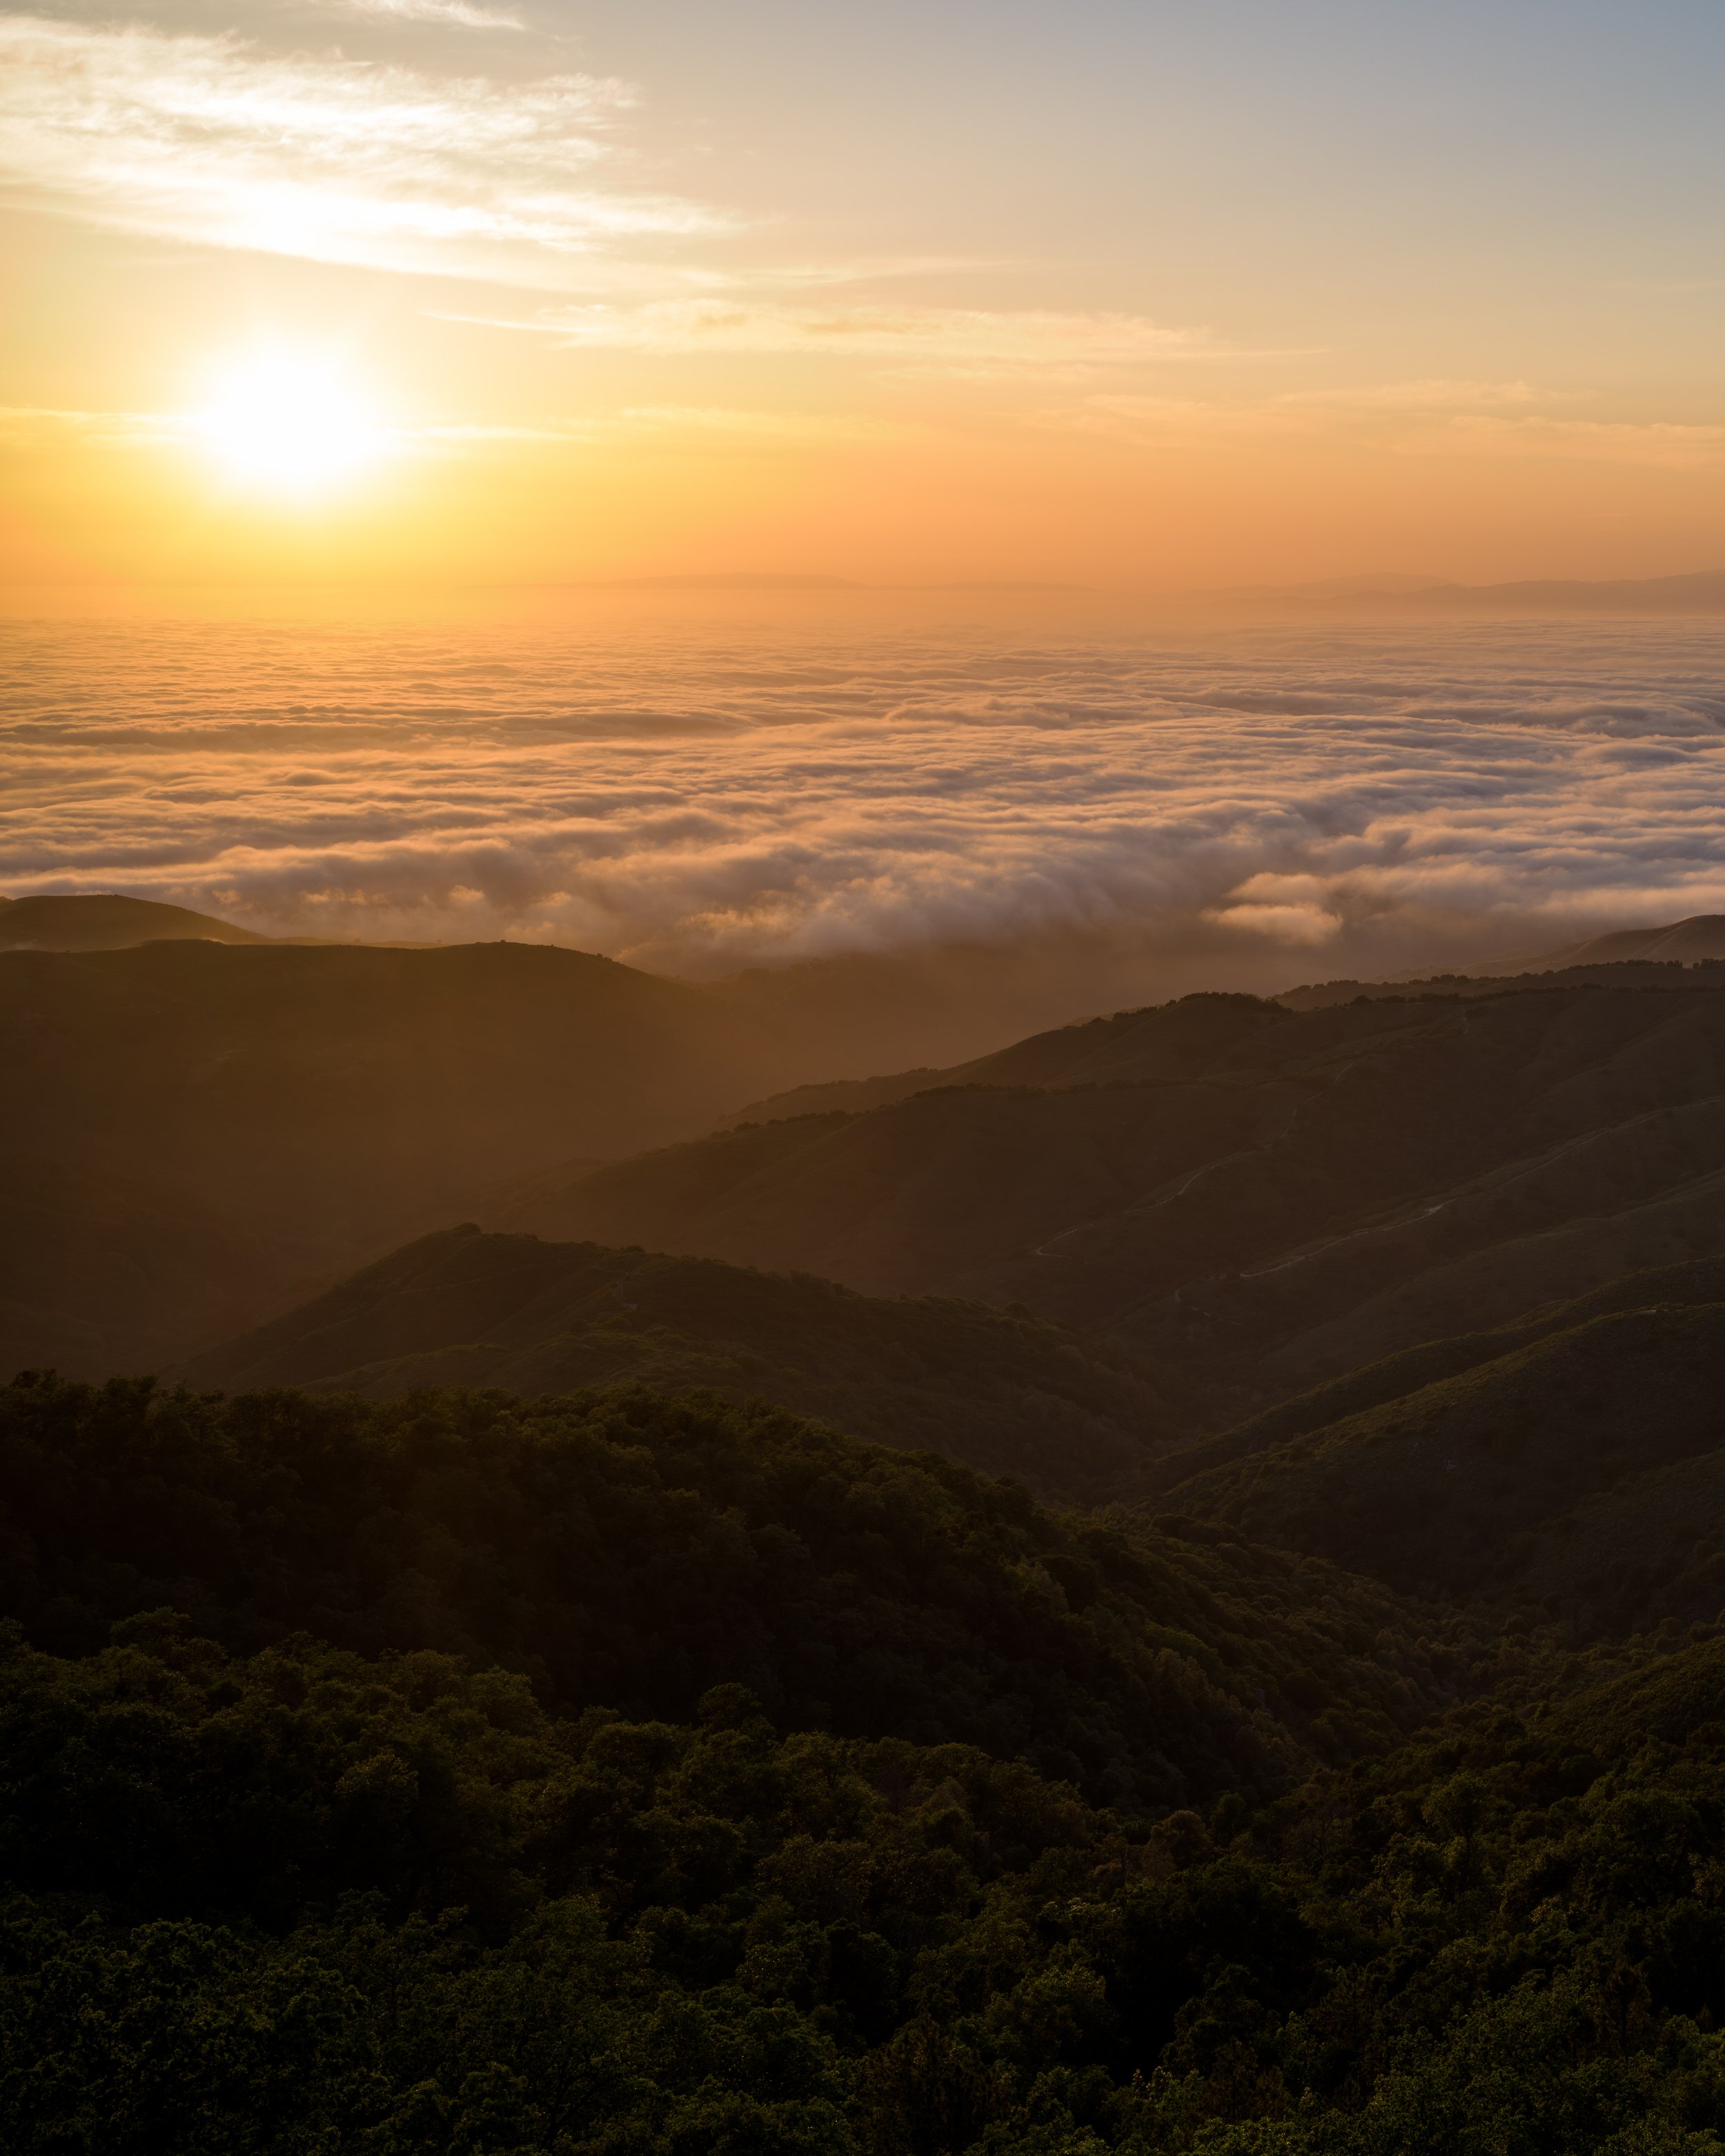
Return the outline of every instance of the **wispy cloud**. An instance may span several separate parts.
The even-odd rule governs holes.
[[[524,85],[430,76],[409,69],[334,57],[269,57],[232,37],[172,36],[146,28],[95,28],[21,16],[0,16],[0,165],[28,200],[104,225],[162,237],[397,270],[447,273],[553,289],[574,282],[575,261],[622,243],[714,231],[724,220],[696,203],[600,183],[608,130],[629,96],[620,85],[584,76],[559,74]]]
[[[470,452],[506,451],[512,445],[591,444],[620,439],[747,449],[803,446],[824,441],[901,441],[916,430],[903,423],[861,415],[719,406],[633,406],[568,418],[550,416],[514,422],[456,420],[413,424],[378,424],[367,429],[371,454],[381,458],[450,455]],[[197,412],[92,411],[37,407],[0,407],[0,440],[28,449],[80,442],[108,447],[208,449],[213,445],[208,416]]]
[[[331,0],[332,12],[370,20],[408,23],[442,24],[481,30],[521,31],[526,26],[516,13],[468,4],[468,0]]]
[[[1725,425],[1531,417],[1514,419],[1462,415],[1441,429],[1409,441],[1406,447],[1440,453],[1531,458],[1558,458],[1620,464],[1649,465],[1682,470],[1716,470],[1725,464]]]
[[[1428,412],[1538,406],[1571,400],[1578,393],[1551,389],[1522,380],[1498,381],[1445,377],[1431,377],[1377,385],[1332,387],[1284,393],[1278,401],[1290,407],[1318,406],[1354,409],[1365,412]]]
[[[1383,385],[1285,391],[1254,398],[1183,398],[1132,391],[1102,391],[1024,417],[1030,424],[1118,436],[1147,446],[1252,447],[1267,438],[1339,437],[1394,454],[1558,459],[1712,470],[1725,461],[1725,425],[1581,418],[1548,408],[1579,402],[1587,393],[1550,388],[1523,381],[1497,382],[1436,378]]]
[[[767,354],[863,360],[888,372],[926,376],[1058,377],[1084,379],[1099,372],[1219,353],[1205,332],[1126,314],[866,304],[812,305],[758,298],[734,287],[817,283],[817,273],[807,267],[709,281],[733,286],[690,297],[542,308],[529,319],[482,318],[490,326],[551,336],[576,347],[619,349],[655,354]],[[887,275],[884,269],[853,266],[831,271],[825,280],[837,285]]]

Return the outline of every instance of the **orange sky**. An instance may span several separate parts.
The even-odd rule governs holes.
[[[5,562],[14,587],[494,583],[759,572],[896,582],[1045,578],[1144,591],[1384,571],[1462,578],[1654,575],[1725,565],[1725,408],[1716,361],[1725,290],[1711,211],[1725,167],[1706,92],[1725,50],[1718,11],[1694,5],[1015,5],[739,6],[494,7],[465,0],[338,0],[223,13],[182,1],[133,15],[0,15],[8,338],[0,392]]]

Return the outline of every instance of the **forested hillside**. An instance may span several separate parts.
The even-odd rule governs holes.
[[[736,1401],[763,1399],[880,1443],[937,1451],[1058,1497],[1096,1502],[1140,1481],[1149,1461],[1193,1428],[1194,1409],[1127,1355],[1029,1317],[938,1298],[867,1298],[811,1275],[788,1278],[707,1261],[482,1233],[469,1225],[421,1240],[270,1324],[193,1360],[182,1373],[193,1385],[241,1390],[280,1384],[386,1398],[431,1386],[494,1387],[527,1395],[635,1383],[666,1395],[710,1389]]]
[[[1714,1614],[1725,1572],[1725,1522],[1708,1506],[1691,1517],[1679,1551],[1642,1549],[1637,1517],[1645,1486],[1656,1487],[1665,1470],[1717,1450],[1725,1435],[1725,1303],[1640,1308],[1594,1318],[1386,1402],[1198,1473],[1169,1490],[1167,1505],[1228,1522],[1254,1538],[1313,1552],[1410,1589],[1449,1597],[1548,1593],[1554,1554],[1574,1532],[1576,1507],[1608,1494],[1622,1546],[1599,1563],[1599,1577],[1575,1581],[1597,1605],[1613,1569],[1620,1595],[1631,1550],[1642,1557],[1637,1589],[1683,1618]]]
[[[1241,1547],[1202,1527],[1169,1534],[1130,1514],[1099,1519],[1049,1513],[1021,1489],[934,1456],[875,1449],[775,1411],[621,1392],[525,1403],[498,1394],[429,1394],[380,1403],[275,1391],[223,1401],[117,1382],[100,1389],[38,1380],[0,1394],[0,1486],[8,1529],[0,1604],[41,1645],[82,1652],[101,1643],[111,1622],[170,1603],[209,1635],[244,1650],[302,1630],[368,1654],[427,1646],[526,1671],[557,1712],[599,1705],[679,1719],[714,1682],[746,1680],[788,1727],[978,1744],[1138,1805],[1187,1802],[1230,1786],[1285,1787],[1313,1762],[1371,1749],[1479,1680],[1493,1654],[1465,1624],[1317,1564]]]
[[[978,1295],[1122,1340],[1204,1389],[1217,1424],[1420,1342],[1494,1326],[1635,1270],[1725,1250],[1725,991],[1586,988],[1358,1003],[1298,1014],[1242,998],[1203,998],[1065,1031],[973,1067],[972,1083],[930,1087],[886,1105],[742,1127],[595,1171],[495,1224],[825,1274],[868,1291]]]

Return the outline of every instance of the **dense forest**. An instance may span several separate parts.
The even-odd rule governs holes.
[[[452,2151],[906,2152],[1283,2151],[1713,2150],[1725,2117],[1724,1735],[1717,1717],[1725,1646],[1710,1642],[1528,1718],[1501,1707],[1456,1715],[1433,1737],[1257,1808],[1235,1794],[1147,1823],[979,1748],[779,1729],[746,1686],[713,1687],[684,1722],[547,1716],[522,1678],[424,1651],[370,1661],[300,1635],[235,1658],[167,1611],[123,1622],[100,1656],[68,1662],[12,1643],[1,1666],[11,1899],[0,1936],[0,2130],[9,2149]]]
[[[625,1391],[526,1402],[499,1394],[212,1397],[131,1381],[95,1389],[31,1378],[0,1397],[8,1635],[0,1666],[0,1845],[9,1893],[0,1939],[0,2144],[19,2150],[472,2152],[472,2156],[753,2156],[753,2152],[1096,2156],[1106,2152],[1715,2150],[1725,2117],[1725,1639],[1712,1625],[1585,1646],[1481,1621],[1188,1517],[1064,1514],[938,1455],[872,1448],[773,1409]]]

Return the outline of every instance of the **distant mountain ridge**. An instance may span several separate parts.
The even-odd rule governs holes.
[[[1223,588],[1194,595],[1219,605],[1275,605],[1312,611],[1406,612],[1416,615],[1439,613],[1716,613],[1725,610],[1725,571],[1711,571],[1649,578],[1589,579],[1527,579],[1472,585],[1435,578],[1362,575],[1304,583]]]
[[[1684,917],[1674,922],[1615,931],[1553,951],[1536,960],[1520,962],[1527,971],[1553,971],[1565,968],[1630,962],[1686,965],[1725,962],[1725,915],[1707,914]],[[1481,969],[1485,973],[1508,970],[1506,965]]]
[[[86,951],[129,948],[155,940],[202,940],[235,945],[264,945],[275,940],[213,916],[175,906],[112,893],[68,895],[44,894],[0,899],[0,950]]]
[[[1301,985],[1277,993],[1273,999],[1293,1009],[1311,1009],[1358,999],[1438,994],[1478,995],[1538,985],[1689,988],[1725,980],[1725,916],[1700,915],[1670,923],[1613,932],[1544,953],[1482,964],[1471,973],[1443,973],[1367,981],[1348,978]]]

